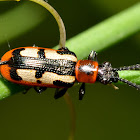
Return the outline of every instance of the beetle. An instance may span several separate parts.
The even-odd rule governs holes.
[[[62,96],[66,93],[67,89],[73,86],[76,81],[82,83],[79,92],[79,100],[83,100],[82,99],[85,93],[85,83],[94,83],[98,81],[105,85],[111,84],[120,81],[125,83],[139,90],[140,90],[140,86],[125,79],[119,77],[118,71],[127,70],[140,70],[140,64],[138,64],[126,67],[126,66],[119,68],[113,68],[109,62],[105,62],[101,64],[98,64],[97,59],[97,53],[92,50],[88,57],[88,60],[77,60],[76,54],[68,49],[69,48],[64,47],[60,49],[56,50],[48,48],[36,47],[30,47],[22,47],[13,49],[7,52],[2,56],[0,64],[0,71],[2,75],[5,79],[14,83],[19,84],[25,85],[33,87],[39,94],[48,88],[46,87],[56,88],[56,90],[54,98],[56,99]]]

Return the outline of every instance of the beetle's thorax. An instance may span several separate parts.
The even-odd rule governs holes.
[[[96,81],[98,70],[98,62],[90,60],[79,60],[76,65],[75,68],[75,75],[78,82],[90,83],[94,83]]]

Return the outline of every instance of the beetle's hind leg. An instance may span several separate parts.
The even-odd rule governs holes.
[[[59,89],[57,88],[55,92],[54,98],[57,99],[61,97],[65,94],[68,89],[68,88]]]
[[[22,93],[25,94],[29,91],[31,87],[29,87],[25,89]]]

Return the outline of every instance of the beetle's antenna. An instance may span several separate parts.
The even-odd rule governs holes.
[[[113,68],[113,71],[117,71],[130,70],[140,70],[140,64],[135,64],[137,65],[126,66],[118,68]]]
[[[131,86],[137,89],[138,90],[140,90],[140,85],[136,85],[136,84],[129,81],[125,79],[119,78],[118,79],[118,80],[129,85],[130,86]]]
[[[137,65],[126,66],[118,68],[112,68],[113,71],[119,71],[132,70],[140,70],[140,64],[135,64]],[[137,89],[138,90],[140,90],[140,85],[138,85],[129,81],[125,79],[123,79],[119,77],[117,79],[122,82],[128,84],[128,85],[133,87]]]

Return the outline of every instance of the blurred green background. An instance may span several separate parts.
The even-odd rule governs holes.
[[[125,85],[118,85],[120,90],[115,91],[113,88],[97,83],[93,85],[86,85],[86,95],[82,101],[78,101],[78,95],[79,85],[73,87],[68,91],[75,106],[76,116],[76,129],[75,140],[125,140],[123,139],[132,140],[140,140],[140,92],[135,89]],[[53,99],[55,89],[49,89],[40,95],[39,95],[32,89],[25,95],[20,93],[0,101],[0,139],[5,140],[28,140],[32,139],[37,140],[67,140],[68,138],[70,127],[70,117],[68,108],[63,98],[56,100]],[[57,45],[59,41],[59,31],[55,20],[43,7],[31,2],[0,2],[0,17],[8,12],[13,11],[17,8],[21,7],[24,4],[22,8],[24,14],[17,14],[16,18],[7,16],[0,19],[0,47],[1,45],[0,56],[2,56],[5,52],[9,50],[7,39],[12,49],[13,48],[24,46],[31,46],[34,44],[45,47],[52,47]],[[66,27],[67,35],[67,39],[68,39],[111,16],[131,6],[140,0],[120,0],[116,1],[108,0],[88,0],[84,1],[78,0],[64,1],[66,0],[52,0],[48,2],[58,11],[61,16]],[[140,62],[140,58],[139,54],[140,50],[140,33],[135,34],[124,41],[118,43],[98,54],[98,62],[108,61],[112,63],[114,67],[116,67],[135,64]],[[33,26],[27,30],[23,30],[22,27],[28,24]],[[23,23],[18,26],[14,26],[22,18]],[[13,32],[17,33],[15,36],[11,37]],[[31,24],[35,22],[39,24]],[[9,25],[9,20],[11,21]]]

